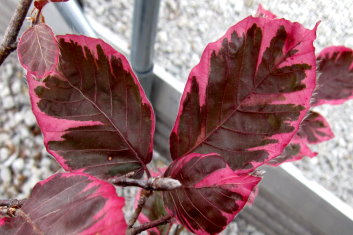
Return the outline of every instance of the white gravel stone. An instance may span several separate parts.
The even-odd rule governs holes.
[[[33,177],[30,177],[28,181],[27,181],[23,184],[22,189],[24,195],[29,195],[31,191],[34,186],[40,179],[36,177],[32,176]]]
[[[26,128],[21,128],[19,132],[20,133],[21,139],[29,138],[30,136],[29,130]]]
[[[17,174],[22,171],[25,163],[24,162],[23,158],[17,158],[12,164],[12,168],[15,174]]]
[[[8,157],[4,163],[2,165],[6,167],[10,167],[17,158],[17,156],[18,158],[17,153],[13,153],[10,157]]]
[[[4,77],[8,77],[12,76],[13,72],[13,70],[14,70],[12,65],[10,64],[4,64],[3,67],[4,67],[3,71],[3,75]]]
[[[25,118],[21,112],[17,112],[16,114],[15,112],[13,119],[14,125],[16,125],[16,126],[22,122],[24,118]]]
[[[3,98],[5,98],[9,96],[10,95],[10,91],[8,87],[6,86],[2,86],[0,89],[0,96]],[[4,101],[3,102],[4,104]]]
[[[3,108],[6,109],[10,109],[14,107],[15,105],[13,98],[10,96],[6,96],[3,100]]]
[[[25,117],[24,121],[27,127],[31,127],[35,125],[36,125],[36,120],[33,113],[29,108],[25,113],[24,117],[25,115]]]
[[[0,149],[0,161],[2,162],[6,160],[9,156],[10,152],[8,148],[4,147]]]
[[[6,133],[0,133],[0,143],[4,143],[4,142],[9,140],[10,136]]]
[[[21,91],[21,82],[18,78],[16,81],[15,80],[11,87],[13,93],[16,94],[20,93]]]
[[[11,171],[10,171],[8,167],[4,166],[1,166],[0,169],[0,177],[4,185],[7,185],[11,183],[12,179]]]
[[[49,157],[45,157],[44,159],[43,157],[40,163],[41,167],[45,168],[49,168],[52,162]]]

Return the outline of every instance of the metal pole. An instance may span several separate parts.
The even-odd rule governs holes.
[[[92,37],[96,37],[96,34],[92,28],[87,21],[85,17],[82,12],[81,8],[77,1],[73,0],[70,1],[61,3],[56,3],[54,4],[69,26],[73,28],[74,31],[78,34],[80,34]]]
[[[160,0],[135,0],[133,22],[132,42],[131,53],[131,61],[132,67],[136,73],[144,89],[147,96],[150,97],[152,88],[153,78],[152,74],[153,66],[154,45],[156,36],[159,8],[160,4]]]

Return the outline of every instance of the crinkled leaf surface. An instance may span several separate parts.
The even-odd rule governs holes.
[[[234,217],[246,204],[250,195],[257,184],[260,182],[261,178],[245,174],[239,174],[228,166],[224,159],[217,154],[209,154],[205,155],[193,153],[188,155],[173,162],[165,172],[164,177],[170,177],[179,180],[183,186],[174,190],[163,192],[163,198],[166,206],[170,213],[176,217],[180,223],[186,227],[192,232],[198,234],[215,234],[220,232],[232,221]]]
[[[40,10],[49,2],[66,2],[70,0],[37,0],[34,2],[34,6],[39,10]]]
[[[263,8],[262,4],[259,4],[257,11],[255,15],[257,17],[262,17],[272,19],[274,19],[278,17],[270,11],[267,10]]]
[[[60,62],[55,72],[52,73],[41,82],[27,77],[30,89],[32,108],[44,136],[44,141],[47,149],[66,170],[79,170],[102,178],[118,175],[122,175],[133,171],[140,176],[152,156],[154,125],[154,116],[152,108],[125,57],[101,40],[91,38],[83,36],[67,35],[58,37],[60,49]]]
[[[311,151],[307,144],[316,144],[332,139],[334,135],[328,123],[323,116],[318,113],[310,110],[307,116],[302,123],[299,130],[293,138],[290,143],[285,149],[282,155],[268,162],[271,165],[278,165],[284,162],[290,161],[294,161],[299,160],[306,156],[309,157],[313,157],[317,155],[317,153]]]
[[[124,198],[116,196],[116,189],[108,183],[85,174],[73,173],[63,173],[54,175],[47,179],[37,184],[34,188],[30,196],[21,209],[22,213],[13,218],[5,218],[0,228],[0,234],[24,234],[28,235],[49,234],[53,235],[70,234],[98,234],[105,235],[116,234],[116,231],[125,231],[127,227],[122,210],[124,203]]]
[[[314,105],[329,104],[341,104],[348,100],[353,98],[353,50],[342,46],[334,46],[326,48],[322,51],[317,58],[318,62],[318,82],[317,89],[314,96]]]
[[[233,170],[241,169],[245,172],[249,172],[265,162],[281,154],[284,148],[289,142],[297,130],[309,107],[309,103],[315,84],[315,60],[313,42],[315,38],[315,29],[311,30],[305,29],[298,23],[292,23],[283,19],[273,19],[248,17],[229,29],[225,35],[217,41],[208,45],[202,55],[200,63],[194,67],[190,74],[182,97],[178,115],[170,139],[172,159],[178,159],[184,155],[195,152],[204,154],[214,152],[219,153],[227,162]]]
[[[30,75],[31,74],[37,78],[40,79],[46,76],[54,70],[58,63],[59,57],[59,47],[53,32],[50,27],[46,24],[42,23],[42,24],[35,25],[26,30],[22,36],[18,44],[18,57],[21,64],[27,71]]]

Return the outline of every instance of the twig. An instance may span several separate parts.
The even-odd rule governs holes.
[[[156,220],[152,221],[147,223],[145,223],[137,227],[132,228],[128,229],[126,234],[129,235],[135,235],[141,233],[141,232],[151,228],[155,227],[169,223],[171,219],[174,216],[168,215]]]
[[[17,212],[23,205],[26,200],[26,199],[21,200],[15,199],[6,199],[4,200],[0,200],[0,218],[1,216],[6,217],[15,217],[17,213]]]
[[[180,234],[184,229],[185,227],[181,225],[177,225],[177,227],[174,232],[174,235],[180,235]]]
[[[15,11],[5,32],[5,34],[2,42],[0,48],[0,66],[12,51],[13,52],[16,49],[17,45],[16,40],[17,42],[17,37],[24,21],[32,2],[32,0],[20,0],[20,1]]]
[[[142,188],[147,190],[151,190],[150,186],[149,185],[148,180],[144,180],[136,179],[125,177],[115,177],[108,180],[108,181],[113,184],[119,186],[125,187],[130,186],[134,186]]]
[[[32,226],[32,228],[35,233],[36,234],[40,235],[44,235],[44,233],[37,225],[25,212],[20,209],[16,210],[16,216],[20,216],[21,217],[25,220],[26,220],[27,223]]]
[[[0,200],[0,216],[18,217],[22,217],[32,228],[35,233],[40,235],[44,235],[44,234],[34,222],[21,208],[26,200],[26,199],[21,200],[15,199],[10,199],[6,200]]]
[[[148,198],[152,195],[153,191],[149,190],[142,190],[141,192],[140,199],[139,199],[137,207],[134,212],[128,223],[128,227],[131,228],[132,228],[138,218],[138,217],[142,210]]]
[[[21,208],[24,203],[27,200],[25,199],[21,200],[15,199],[7,199],[3,200],[0,200],[0,206],[12,207]]]
[[[128,224],[129,228],[132,228],[135,223],[145,204],[148,198],[153,192],[154,190],[165,191],[172,190],[178,188],[182,186],[178,180],[166,177],[166,178],[162,177],[154,178],[149,178],[146,180],[135,179],[124,176],[120,177],[114,177],[108,180],[111,183],[115,185],[124,187],[131,186],[135,186],[145,189],[142,190],[138,205],[133,214]]]
[[[179,187],[181,187],[181,183],[177,180],[176,179],[159,177],[157,178],[149,178],[146,180],[136,179],[125,177],[115,177],[108,180],[111,183],[115,185],[125,187],[130,186],[134,186],[142,188],[148,190],[152,190],[167,191],[175,189]]]

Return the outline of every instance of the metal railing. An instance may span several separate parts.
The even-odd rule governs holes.
[[[133,20],[132,42],[131,49],[131,63],[132,67],[139,78],[140,82],[144,89],[147,96],[150,98],[154,76],[152,76],[153,70],[153,65],[154,47],[157,30],[158,16],[160,4],[160,0],[151,0],[147,1],[143,0],[135,0]]]

